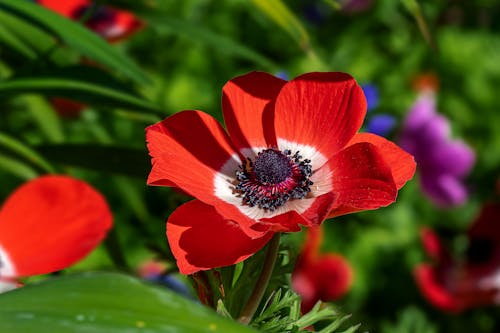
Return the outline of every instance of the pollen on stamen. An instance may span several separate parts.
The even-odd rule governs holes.
[[[275,148],[271,148],[260,151],[253,162],[250,158],[247,158],[236,173],[236,177],[239,182],[236,187],[237,192],[242,198],[242,203],[252,207],[256,206],[262,209],[272,211],[285,204],[288,200],[295,199],[301,199],[307,196],[311,190],[310,187],[313,183],[309,178],[312,173],[311,161],[302,157],[298,152],[293,153],[289,150],[281,151]]]

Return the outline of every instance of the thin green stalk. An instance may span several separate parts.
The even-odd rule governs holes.
[[[127,272],[131,272],[132,270],[128,264],[123,251],[115,228],[113,228],[108,234],[104,242],[105,248],[110,258],[116,267],[121,270]]]
[[[280,237],[280,233],[276,233],[269,243],[267,248],[262,270],[249,299],[247,303],[241,312],[238,321],[244,324],[248,324],[251,320],[255,313],[263,297],[272,274],[276,261],[279,250]]]

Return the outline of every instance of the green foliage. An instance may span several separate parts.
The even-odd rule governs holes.
[[[437,333],[436,327],[432,325],[422,312],[418,308],[410,307],[405,309],[399,314],[397,323],[392,324],[384,323],[382,333]]]
[[[153,104],[142,98],[107,73],[94,67],[84,66],[73,66],[51,71],[45,71],[40,73],[35,77],[13,77],[0,83],[0,97],[13,96],[29,92],[43,94],[47,96],[54,96],[70,98],[79,101],[107,107],[129,108],[135,110],[140,110],[152,112],[158,112],[158,110]]]
[[[96,170],[109,173],[117,173],[135,177],[144,178],[147,174],[150,163],[142,150],[120,146],[96,144],[46,144],[35,147],[37,151],[48,159],[66,166],[74,166]]]
[[[300,307],[300,297],[295,293],[289,290],[284,291],[280,289],[271,294],[261,310],[253,320],[251,325],[263,332],[273,333],[288,332],[286,333],[310,331],[307,329],[320,323],[322,328],[316,331],[322,333],[331,333],[340,332],[344,333],[356,331],[359,325],[352,326],[346,329],[341,329],[341,325],[351,316],[342,314],[325,304],[319,302],[307,313],[301,316]]]
[[[212,311],[167,290],[158,288],[131,277],[114,273],[88,273],[84,274],[50,279],[37,284],[32,284],[0,296],[0,331],[15,333],[48,332],[52,333],[109,332],[184,332],[188,333],[207,332],[254,332],[251,329],[232,321],[220,317]]]
[[[62,17],[51,11],[40,7],[27,1],[7,0],[3,0],[0,4],[0,8],[6,13],[31,23],[33,27],[39,28],[43,31],[48,31],[68,45],[90,59],[94,60],[110,68],[118,71],[139,83],[146,83],[148,80],[144,73],[127,57],[123,55],[105,41],[81,25],[70,20]]]

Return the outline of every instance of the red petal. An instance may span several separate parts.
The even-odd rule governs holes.
[[[106,15],[101,18],[99,16],[91,17],[85,22],[88,28],[94,31],[110,42],[114,42],[125,39],[143,27],[145,24],[131,13],[108,6],[104,6],[98,10],[106,11]],[[93,4],[87,0],[37,0],[39,4],[61,15],[74,20],[80,20],[84,10]]]
[[[433,230],[427,227],[422,227],[420,230],[420,235],[421,241],[426,252],[429,257],[437,261],[445,260],[445,256],[448,260],[449,256],[446,250],[444,249],[438,236]]]
[[[300,295],[301,299],[301,309],[303,313],[308,313],[319,300],[318,291],[317,286],[314,280],[307,273],[307,271],[301,270],[294,270],[291,277],[291,281],[292,287],[296,293]]]
[[[110,7],[105,7],[112,15],[112,20],[108,21],[104,21],[98,19],[93,22],[89,22],[88,27],[93,30],[111,43],[120,41],[126,39],[145,26],[144,22],[141,21],[131,13]]]
[[[273,119],[274,102],[285,81],[263,72],[252,72],[245,75],[237,77],[227,82],[223,89],[222,107],[226,126],[232,141],[239,149],[253,147],[265,147],[276,145],[274,134]]]
[[[148,185],[156,185],[177,186],[190,195],[204,202],[217,208],[220,213],[227,218],[238,222],[250,236],[258,238],[262,236],[264,231],[251,229],[256,222],[245,215],[234,205],[223,200],[217,196],[214,185],[215,177],[224,174],[225,178],[235,179],[238,166],[241,162],[224,130],[218,122],[208,114],[198,111],[183,111],[147,128],[146,133],[149,152],[152,157],[152,170],[148,178]],[[231,170],[221,170],[226,163],[230,160],[234,162]],[[229,189],[223,195],[229,195],[233,199],[233,195]]]
[[[78,117],[85,108],[85,105],[75,101],[63,98],[52,98],[50,101],[56,111],[61,117],[66,118],[74,118]]]
[[[302,215],[305,219],[309,221],[308,226],[316,226],[321,224],[325,219],[336,203],[336,198],[337,200],[338,195],[337,193],[329,192],[318,197],[310,208],[303,213]]]
[[[350,265],[342,256],[335,254],[325,254],[318,259],[313,267],[315,271],[314,275],[317,277],[317,283],[319,284],[320,288],[319,296],[322,301],[332,301],[341,297],[348,291],[352,283],[353,277],[353,273]]]
[[[376,209],[390,204],[395,201],[397,194],[397,189],[392,177],[390,168],[386,163],[376,147],[369,143],[358,143],[348,147],[337,154],[328,162],[332,172],[332,190],[338,197],[335,203],[335,207],[328,217],[332,217],[363,210]]]
[[[146,130],[147,147],[152,158],[152,170],[148,178],[148,185],[176,185],[191,195],[202,200],[213,201],[214,191],[213,179],[215,173],[219,171],[224,164],[236,154],[225,131],[217,121],[208,114],[198,111],[183,111],[167,118],[159,123],[149,126]]]
[[[59,0],[37,0],[38,4],[60,14],[61,15],[73,19],[79,19],[75,16],[79,9],[90,5],[90,1],[86,0],[67,0],[63,1]]]
[[[308,226],[318,226],[326,217],[333,205],[336,197],[333,193],[327,193],[316,198],[307,199],[312,201],[309,207],[302,212],[300,212],[300,205],[297,205],[298,209],[296,210],[291,210],[285,213],[269,218],[261,218],[260,223],[269,226],[269,230],[276,232],[296,232],[301,230],[301,225]]]
[[[353,277],[353,273],[349,264],[342,256],[330,253],[326,254],[319,254],[319,248],[321,244],[322,230],[320,227],[307,228],[307,235],[306,242],[292,274],[292,282],[293,288],[302,296],[302,308],[303,312],[308,312],[317,301],[321,300],[326,302],[334,300],[341,297],[349,290]]]
[[[434,268],[426,264],[421,264],[414,269],[414,274],[417,284],[425,298],[436,307],[448,312],[458,312],[463,310],[463,306],[459,300],[447,290],[439,281],[436,275],[436,272]]]
[[[311,146],[320,152],[327,160],[344,147],[360,128],[366,112],[366,101],[362,89],[349,74],[335,72],[337,73],[310,73],[300,76],[285,84],[277,97],[275,109],[275,122],[276,138]]]
[[[351,145],[362,142],[368,142],[374,145],[378,148],[387,164],[390,166],[394,181],[398,189],[402,188],[405,183],[413,177],[416,168],[416,164],[413,156],[408,153],[389,140],[377,135],[369,133],[357,133],[350,141],[347,145]]]
[[[303,218],[298,212],[294,211],[288,211],[288,212],[269,218],[263,218],[259,221],[269,226],[269,230],[276,232],[297,232],[301,230],[300,225],[307,225],[308,221]]]
[[[66,268],[84,257],[101,242],[112,225],[112,215],[104,197],[85,182],[66,176],[43,176],[27,183],[18,188],[7,200],[0,211],[0,244],[7,253],[11,260],[14,267],[14,276],[26,276],[49,273]]]
[[[211,206],[205,204],[198,200],[193,200],[181,206],[172,213],[167,222],[167,235],[170,247],[176,259],[180,272],[184,274],[190,274],[203,270],[235,264],[244,260],[252,255],[264,246],[273,236],[272,231],[255,240],[247,236],[236,223],[226,220]]]

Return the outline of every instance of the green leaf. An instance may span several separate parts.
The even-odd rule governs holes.
[[[56,44],[55,37],[34,25],[24,19],[6,11],[1,10],[2,3],[0,1],[0,28],[1,26],[0,42],[2,42],[21,55],[30,60],[35,60],[39,55],[44,54],[53,48]]]
[[[435,43],[424,16],[420,5],[417,0],[401,0],[403,4],[406,8],[414,17],[417,23],[418,27],[426,42],[434,49],[436,49]]]
[[[272,20],[289,34],[299,45],[303,50],[310,50],[310,38],[305,28],[300,21],[281,0],[252,0],[252,2],[255,6],[258,9]]]
[[[15,77],[4,81],[0,81],[0,97],[7,98],[15,94],[32,93],[38,93],[50,96],[64,97],[82,102],[115,108],[126,108],[134,110],[140,110],[159,113],[160,111],[155,105],[135,93],[115,79],[106,72],[93,67],[83,66],[71,66],[49,72],[40,73],[33,77]]]
[[[36,58],[36,53],[32,50],[30,46],[29,46],[21,40],[11,31],[0,23],[0,42],[5,44],[27,58],[32,59],[32,60]]]
[[[37,177],[38,173],[34,169],[19,161],[10,157],[0,154],[0,168],[15,176],[25,180],[29,180]]]
[[[28,285],[19,289],[0,295],[0,331],[12,333],[84,333],[117,333],[121,332],[136,333],[142,332],[157,333],[192,333],[211,332],[234,333],[256,332],[249,328],[219,316],[214,312],[167,290],[152,286],[135,278],[115,273],[89,273],[81,275],[61,277],[44,281],[38,284]]]
[[[61,122],[61,119],[47,100],[39,96],[33,95],[24,96],[24,100],[29,104],[29,111],[33,119],[38,125],[41,130],[49,141],[54,143],[58,143],[63,142],[65,138]]]
[[[127,57],[100,37],[79,23],[74,22],[38,5],[32,3],[28,1],[10,0],[2,0],[0,3],[0,10],[7,11],[50,32],[59,38],[70,47],[78,51],[83,55],[123,74],[137,82],[142,83],[146,83],[150,81],[140,68]]]
[[[151,167],[150,160],[147,154],[144,150],[107,145],[83,144],[55,144],[51,145],[41,145],[36,147],[36,150],[47,159],[54,163],[58,163],[69,166],[81,167],[97,171],[121,174],[145,179]]]
[[[38,153],[28,146],[14,138],[0,132],[0,149],[6,149],[11,152],[27,161],[32,165],[48,173],[55,172],[51,165],[38,154]]]
[[[237,56],[254,62],[270,70],[276,70],[279,66],[266,57],[255,51],[227,37],[211,31],[205,27],[201,27],[193,22],[171,18],[163,16],[160,17],[149,14],[148,19],[156,29],[188,38],[191,40],[198,41],[221,52],[228,54]]]

